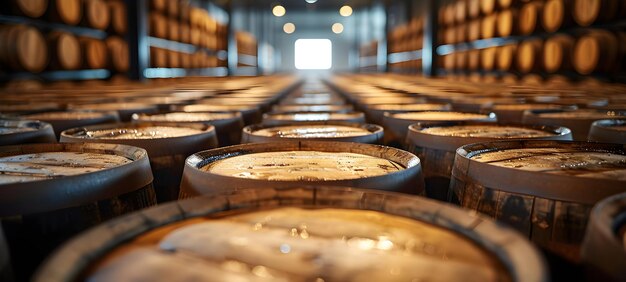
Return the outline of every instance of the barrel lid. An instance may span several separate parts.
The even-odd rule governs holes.
[[[489,163],[478,161],[472,158],[481,154],[505,150],[524,149],[534,149],[553,148],[568,149],[573,151],[610,153],[622,155],[626,155],[626,145],[603,143],[595,143],[571,141],[533,140],[511,140],[509,141],[495,141],[465,145],[457,149],[452,175],[463,180],[481,183],[481,185],[512,193],[531,195],[551,199],[589,204],[593,204],[606,197],[625,191],[626,187],[624,180],[604,178],[581,177],[540,172],[493,165]]]
[[[296,140],[338,141],[345,142],[354,142],[375,144],[381,140],[384,132],[383,127],[372,124],[363,124],[344,122],[316,122],[303,125],[267,125],[259,124],[247,126],[243,129],[244,143],[271,142],[277,141]],[[331,135],[334,133],[340,133],[342,129],[345,130],[353,129],[361,131],[348,135]],[[279,135],[279,130],[286,130],[292,134],[297,134],[288,136]],[[258,131],[269,131],[266,133],[277,133],[274,135],[260,135]],[[297,133],[302,133],[302,136],[298,136]],[[307,130],[308,127],[312,130]]]
[[[375,211],[428,223],[455,232],[472,241],[492,254],[501,262],[510,275],[513,281],[548,281],[548,273],[544,260],[539,251],[516,231],[501,225],[481,214],[469,212],[460,208],[444,204],[420,197],[403,194],[343,187],[304,186],[293,186],[284,188],[245,188],[227,193],[205,196],[166,204],[144,210],[112,220],[108,224],[94,227],[57,250],[35,275],[34,281],[75,281],[90,266],[125,241],[131,240],[148,231],[187,219],[210,216],[222,212],[290,207],[353,209]]]
[[[0,145],[10,145],[21,144],[30,139],[37,140],[40,142],[44,142],[45,137],[48,136],[48,142],[54,142],[56,140],[52,126],[48,123],[31,120],[15,120],[0,118]],[[40,137],[42,139],[36,139]]]
[[[132,162],[104,169],[80,174],[29,182],[22,182],[0,185],[0,217],[46,212],[90,203],[134,191],[150,184],[153,179],[146,151],[140,148],[123,145],[92,143],[94,144],[71,144],[51,143],[49,144],[40,144],[9,146],[0,146],[0,156],[2,157],[51,152],[64,152],[91,153],[115,155],[127,158]]]
[[[63,131],[61,134],[60,142],[67,143],[102,143],[123,144],[143,148],[147,151],[150,157],[170,156],[180,154],[183,152],[190,154],[199,150],[213,148],[217,147],[216,133],[214,125],[198,123],[170,123],[148,122],[140,123],[116,123],[75,128]],[[89,131],[124,130],[141,130],[142,129],[158,128],[189,129],[189,132],[179,132],[174,136],[156,136],[153,138],[100,138],[87,136]]]
[[[420,147],[424,147],[453,152],[463,145],[492,141],[511,139],[538,140],[562,140],[567,141],[572,140],[571,130],[565,127],[553,126],[530,125],[508,124],[498,124],[481,122],[465,121],[460,121],[456,122],[424,122],[413,124],[409,126],[408,140],[413,144]],[[423,131],[424,129],[436,127],[451,127],[453,126],[487,126],[497,128],[497,127],[504,128],[508,127],[543,131],[551,134],[550,136],[526,137],[483,137],[475,136],[471,137],[467,136],[441,135],[430,134]]]

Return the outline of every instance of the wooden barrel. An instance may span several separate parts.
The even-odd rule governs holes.
[[[119,35],[125,35],[127,31],[128,27],[126,6],[124,2],[120,1],[110,0],[106,2],[108,6],[110,13],[110,27],[112,31]]]
[[[13,14],[34,18],[38,18],[44,15],[48,7],[48,0],[11,0],[9,4],[10,8],[10,13]],[[7,5],[6,3],[2,5]]]
[[[25,25],[6,25],[0,27],[0,65],[15,71],[26,71],[36,73],[43,71],[48,64],[48,52],[46,40],[42,33],[36,28]]]
[[[621,120],[613,119],[615,120],[600,120],[593,122],[589,132],[588,140],[594,142],[600,142],[622,144],[626,144],[626,117]]]
[[[475,121],[496,122],[496,118],[495,114],[464,113],[460,112],[434,111],[425,111],[421,112],[389,113],[385,113],[383,119],[383,125],[386,131],[385,134],[385,144],[400,147],[404,147],[408,131],[411,124],[422,122],[462,121],[467,120]]]
[[[519,9],[518,28],[520,35],[528,35],[542,31],[541,18],[542,20],[542,11],[544,4],[542,1],[531,1],[526,3]]]
[[[542,57],[543,55],[543,39],[529,39],[521,42],[518,47],[516,55],[517,68],[521,73],[525,73],[536,72],[541,70],[543,61]]]
[[[497,32],[500,37],[507,37],[518,34],[518,24],[519,12],[517,8],[513,9],[509,9],[498,12],[496,22],[497,28]]]
[[[466,21],[468,12],[467,7],[467,0],[457,0],[454,6],[454,15],[455,21],[458,25],[458,23],[462,23]]]
[[[467,40],[470,41],[474,41],[480,39],[481,33],[481,29],[480,24],[481,26],[481,20],[479,19],[475,19],[470,21],[467,23]]]
[[[365,123],[365,117],[364,113],[360,112],[338,113],[317,113],[314,112],[310,113],[277,114],[268,113],[263,115],[263,119],[262,123],[265,125],[278,125],[301,124],[321,122],[342,122],[361,123]]]
[[[64,131],[61,135],[60,142],[71,143],[98,143],[121,144],[143,148],[147,151],[154,180],[153,184],[156,194],[157,202],[161,203],[178,199],[179,190],[185,159],[193,153],[218,147],[215,129],[212,125],[185,123],[179,124],[139,123],[141,124],[119,123],[75,128]]]
[[[572,129],[573,139],[577,141],[585,141],[587,140],[592,123],[597,120],[608,119],[622,119],[626,118],[626,111],[610,111],[583,109],[577,110],[562,110],[555,109],[551,110],[529,110],[524,112],[523,121],[524,124],[558,125],[567,127]]]
[[[105,42],[98,40],[84,37],[79,39],[81,44],[81,48],[84,67],[90,69],[101,69],[107,67],[108,59],[108,51]]]
[[[230,280],[235,277],[247,280],[258,279],[247,267],[235,272],[225,272],[221,265],[222,250],[232,250],[229,261],[241,266],[261,262],[274,279],[305,280],[309,277],[323,277],[327,280],[342,280],[346,279],[388,281],[396,279],[417,280],[441,279],[449,281],[472,277],[482,281],[548,281],[547,272],[542,257],[535,248],[513,230],[502,227],[482,215],[468,213],[458,208],[433,202],[423,198],[401,194],[341,187],[292,187],[284,188],[244,189],[225,195],[208,195],[150,209],[90,230],[58,251],[38,272],[34,281],[114,280],[127,279],[126,270],[139,280],[184,280],[188,278]],[[418,240],[420,246],[396,253],[396,247]],[[233,221],[239,218],[268,218],[261,222]],[[393,230],[394,234],[406,234],[406,239],[384,233],[379,230]],[[181,253],[187,253],[193,261],[181,261],[177,256]],[[206,260],[206,254],[215,254],[220,258],[213,262]],[[189,243],[189,249],[170,239],[177,238]],[[318,258],[314,263],[304,256],[303,251]],[[292,222],[299,222],[293,229],[283,229]],[[334,244],[330,242],[347,238],[347,243]],[[332,266],[333,272],[317,265]],[[203,267],[198,268],[195,261],[202,261]],[[424,258],[414,260],[415,253]],[[185,240],[188,235],[198,239]],[[250,247],[257,251],[250,254]],[[108,269],[110,276],[103,276]],[[231,238],[243,238],[236,242]],[[388,269],[397,269],[392,274]],[[204,226],[203,230],[193,231]]]
[[[82,0],[84,5],[84,10],[83,20],[84,24],[92,28],[103,30],[107,29],[111,20],[110,11],[108,7],[106,2],[101,0]]]
[[[49,13],[52,20],[61,22],[70,25],[78,25],[83,17],[83,6],[81,0],[64,0],[60,1],[52,1],[50,7],[50,11]]]
[[[134,113],[156,113],[159,109],[154,105],[139,103],[100,103],[98,104],[72,104],[68,105],[68,109],[73,110],[103,111],[106,112],[115,111],[118,113],[120,120],[126,122],[131,120]]]
[[[582,26],[589,26],[595,23],[600,23],[612,21],[617,17],[621,2],[613,0],[575,0],[572,14],[575,21]]]
[[[170,107],[170,111],[193,112],[206,112],[211,113],[234,112],[239,112],[242,116],[245,125],[249,125],[261,122],[262,116],[259,108],[255,106],[251,105],[223,105],[201,104],[194,104],[192,105],[179,105]]]
[[[481,0],[480,3],[480,8],[482,13],[486,15],[492,14],[495,12],[496,8],[496,0]]]
[[[499,28],[498,18],[499,16],[495,14],[491,14],[493,15],[487,15],[483,17],[480,25],[481,31],[481,38],[483,39],[487,39],[492,38],[496,36],[496,30],[497,24]]]
[[[473,19],[479,17],[481,13],[480,7],[481,1],[482,0],[467,0],[467,9],[468,17],[469,19]]]
[[[345,104],[347,105],[275,105],[271,108],[273,113],[292,113],[313,112],[326,112],[345,113],[353,111],[355,107]]]
[[[239,144],[241,140],[241,134],[244,124],[241,113],[237,112],[205,113],[207,112],[194,112],[190,113],[186,112],[169,112],[171,113],[153,114],[136,114],[132,116],[133,121],[141,123],[147,122],[170,123],[201,123],[214,126],[217,134],[218,141],[219,146],[229,146]]]
[[[165,9],[166,15],[167,15],[172,18],[178,18],[179,14],[179,1],[173,1],[169,0],[171,1],[166,1],[166,11]]]
[[[623,265],[626,265],[626,224],[623,222],[626,217],[626,193],[622,193],[607,198],[599,202],[592,210],[590,214],[586,234],[581,249],[581,259],[583,263],[588,270],[588,279],[591,280],[597,279],[603,281],[622,281],[626,280],[626,274],[623,270]]]
[[[572,140],[571,131],[565,127],[547,126],[498,125],[491,123],[469,122],[455,122],[419,123],[410,125],[407,137],[408,151],[417,155],[421,161],[425,179],[426,195],[430,198],[445,201],[447,197],[451,174],[457,148],[467,144],[512,139],[537,140]]]
[[[128,71],[130,67],[129,65],[130,63],[129,50],[127,42],[120,37],[116,36],[109,36],[105,42],[109,55],[110,62],[109,65],[117,72],[124,73]]]
[[[101,144],[58,144],[41,144],[0,147],[0,163],[4,170],[12,174],[2,174],[2,183],[0,187],[0,217],[6,238],[9,244],[12,263],[18,281],[26,281],[34,272],[35,267],[54,249],[72,236],[86,229],[112,218],[157,204],[152,186],[152,175],[146,151],[139,148],[121,145]]]
[[[168,0],[150,0],[149,2],[149,6],[150,10],[161,12],[165,12],[167,5]]]
[[[496,69],[495,68],[496,61],[497,55],[496,56],[497,48],[498,47],[488,47],[490,48],[480,49],[481,54],[480,56],[481,62],[481,66],[483,70],[488,70],[488,71]]]
[[[617,71],[623,67],[626,56],[626,49],[622,46],[626,46],[626,32],[613,33],[602,30],[595,30],[583,36],[578,39],[575,46],[573,60],[573,64],[576,71],[581,74],[586,75],[596,72],[609,73]]]
[[[523,121],[524,112],[527,110],[538,110],[561,109],[567,109],[574,110],[578,107],[574,106],[568,106],[553,104],[544,104],[523,103],[525,104],[517,103],[514,104],[510,103],[495,103],[497,104],[490,105],[482,109],[488,111],[495,113],[500,124],[521,124]]]
[[[571,36],[562,34],[549,37],[545,42],[543,50],[543,63],[545,70],[549,73],[562,72],[572,70],[572,57],[576,40]]]
[[[496,47],[496,65],[497,69],[501,71],[507,72],[514,71],[516,63],[515,62],[516,58],[517,46],[516,44],[509,44],[505,45]]]
[[[220,148],[194,154],[187,159],[182,181],[180,199],[233,190],[245,187],[287,187],[297,185],[320,185],[343,186],[349,185],[359,188],[363,188],[396,191],[415,194],[423,194],[423,181],[419,159],[410,153],[393,148],[376,145],[342,142],[312,141],[287,141],[268,143],[254,143]]]
[[[543,8],[542,20],[541,23],[545,31],[552,33],[557,31],[562,28],[567,27],[572,25],[573,21],[572,11],[573,9],[573,1],[569,0],[547,0]]]
[[[55,140],[59,139],[62,132],[68,129],[85,126],[109,123],[114,123],[120,121],[118,113],[114,111],[110,112],[72,111],[57,111],[53,112],[47,112],[20,116],[23,118],[31,120],[39,120],[50,124],[56,134]]]
[[[167,38],[168,32],[168,25],[167,27],[168,22],[166,17],[162,15],[157,13],[151,12],[149,15],[149,34],[152,36],[160,38]]]
[[[476,71],[480,69],[481,57],[480,59],[481,53],[482,52],[478,49],[467,50],[468,59],[467,64],[467,69],[471,71]]]
[[[29,120],[14,120],[0,119],[0,146],[25,144],[34,143],[51,143],[56,142],[53,129],[50,124],[44,122]]]
[[[167,22],[167,38],[173,41],[179,41],[180,39],[180,27],[177,20],[173,19],[168,19]]]
[[[50,32],[47,36],[48,47],[51,57],[51,61],[50,66],[54,69],[71,70],[80,68],[82,66],[81,47],[78,39],[72,34],[64,32]]]
[[[575,262],[579,260],[580,244],[583,238],[589,214],[594,204],[608,196],[626,191],[624,172],[626,171],[626,151],[623,145],[602,143],[515,140],[481,143],[463,146],[457,151],[452,172],[449,200],[466,208],[475,210],[508,224],[527,236],[539,246],[568,260]]]
[[[243,129],[242,139],[242,143],[259,143],[289,141],[323,141],[350,142],[370,144],[382,144],[384,131],[382,127],[372,124],[358,124],[350,123],[331,122],[327,123],[300,125],[267,126],[259,124],[247,126]]]
[[[167,54],[165,49],[150,46],[150,64],[152,67],[156,67],[160,68],[167,67]]]
[[[367,117],[371,121],[376,124],[382,124],[383,122],[384,113],[418,112],[421,111],[440,111],[451,110],[452,108],[451,104],[428,103],[419,103],[417,104],[382,104],[369,106],[365,110]]]

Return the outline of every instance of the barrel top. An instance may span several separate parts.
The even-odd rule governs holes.
[[[626,118],[626,112],[622,111],[606,111],[600,110],[582,109],[577,110],[551,111],[540,112],[542,111],[536,111],[538,112],[531,111],[531,113],[535,113],[538,117],[543,118],[549,118],[578,119],[587,120],[592,119],[596,119],[618,118],[622,117]]]
[[[33,114],[25,115],[21,117],[25,118],[39,120],[80,120],[95,119],[105,117],[113,114],[113,112],[109,113],[103,112],[79,111],[56,111],[54,112],[48,112]]]
[[[143,121],[168,122],[201,122],[218,120],[235,119],[240,118],[241,114],[237,112],[208,113],[204,112],[174,112],[170,113],[159,114],[145,115],[138,115],[133,117],[133,119]]]
[[[558,134],[553,132],[537,129],[527,127],[517,126],[491,125],[458,125],[454,126],[430,127],[421,130],[420,133],[442,136],[470,137],[489,138],[509,138],[513,139],[520,138],[533,138],[553,136]]]
[[[493,279],[519,281],[547,281],[547,275],[543,260],[538,251],[520,235],[511,229],[501,226],[481,215],[419,197],[414,197],[403,194],[339,187],[291,187],[287,188],[246,189],[227,194],[209,195],[147,209],[89,230],[57,251],[38,272],[34,281],[56,280],[61,281],[73,281],[84,275],[86,269],[94,269],[87,276],[104,275],[113,279],[131,274],[150,275],[161,271],[140,271],[148,260],[140,258],[149,256],[157,262],[152,267],[176,268],[167,275],[203,274],[192,269],[202,269],[215,275],[243,266],[239,275],[278,273],[277,269],[290,273],[317,270],[307,259],[297,259],[303,250],[315,253],[321,260],[337,267],[357,264],[357,268],[337,268],[329,273],[382,281],[393,280],[391,275],[410,274],[406,279],[432,274],[454,280],[458,271],[425,271],[424,267],[429,268],[462,269],[465,275],[486,275],[485,280]],[[208,259],[204,254],[221,254],[231,248],[242,248],[232,264],[212,266],[221,260]],[[182,252],[168,252],[168,250],[190,250],[192,260],[181,259]],[[202,256],[205,267],[198,267],[196,256]],[[398,269],[393,273],[379,273],[378,269]],[[308,277],[319,277],[322,273],[308,272]],[[441,263],[442,255],[455,264]],[[264,267],[256,268],[247,265],[257,266],[263,262]],[[225,232],[204,232],[217,229]],[[199,240],[185,239],[191,235]],[[251,253],[252,246],[260,252]],[[343,240],[345,234],[353,235]],[[413,258],[419,254],[421,259]]]
[[[121,102],[119,103],[108,103],[88,104],[84,104],[70,105],[70,108],[75,109],[83,109],[104,110],[112,111],[121,110],[128,110],[151,109],[156,109],[156,106],[154,105],[142,103]]]
[[[359,126],[351,126],[333,125],[329,124],[327,125],[316,125],[284,126],[280,126],[261,128],[250,132],[254,135],[269,137],[292,138],[333,138],[348,137],[363,136],[373,133],[366,128],[363,128]]]
[[[363,116],[363,113],[357,112],[350,113],[304,113],[282,114],[266,114],[263,119],[278,120],[283,120],[304,121],[316,121],[335,120],[352,119],[357,118]]]
[[[626,131],[626,120],[606,119],[608,120],[601,120],[595,121],[592,125],[592,126],[597,127],[601,127],[610,130],[620,131],[621,132]]]
[[[285,151],[281,152],[271,152],[247,154],[223,159],[207,164],[199,169],[215,174],[241,178],[270,180],[274,181],[326,181],[354,179],[379,176],[394,172],[403,170],[404,166],[387,159],[354,153],[344,152],[300,151]]]
[[[122,165],[132,161],[128,158],[121,156],[106,154],[75,152],[43,152],[45,153],[26,154],[4,157],[0,157],[0,185],[11,183],[37,181],[87,173],[97,171]]]
[[[449,230],[420,221],[373,211],[331,208],[319,208],[284,207],[278,208],[183,221],[174,225],[159,228],[137,238],[133,241],[147,243],[138,246],[131,243],[123,246],[123,254],[110,256],[91,274],[90,279],[115,281],[124,280],[141,268],[141,275],[146,280],[153,280],[164,269],[169,281],[179,280],[188,275],[217,279],[230,280],[235,276],[253,280],[259,276],[271,274],[273,279],[294,279],[317,276],[330,280],[342,280],[348,275],[352,279],[360,277],[380,281],[422,279],[447,277],[447,280],[462,279],[466,274],[482,281],[510,280],[509,274],[493,255],[467,238]],[[452,274],[444,274],[427,270],[445,259]],[[316,256],[316,260],[294,260],[294,256],[305,255]],[[194,270],[202,260],[202,271]],[[256,249],[254,253],[248,252],[251,248]],[[238,266],[242,271],[235,271]]]
[[[521,148],[487,152],[481,154],[475,155],[472,159],[493,165],[531,171],[558,174],[573,175],[571,176],[617,179],[626,182],[626,155],[609,152],[596,152],[587,150],[573,151],[569,148]]]
[[[398,119],[411,120],[427,120],[440,121],[463,120],[495,120],[495,115],[491,114],[484,114],[470,113],[456,112],[434,111],[425,111],[423,112],[415,112],[397,113],[389,114],[388,116]]]
[[[419,103],[415,104],[379,104],[368,106],[368,109],[375,110],[400,111],[421,111],[436,110],[449,109],[451,105],[447,104],[430,104]]]
[[[36,131],[41,129],[45,127],[50,127],[50,125],[46,123],[38,122],[40,121],[20,120],[6,120],[0,119],[0,136],[5,135],[18,133]]]
[[[71,136],[75,137],[79,137],[91,139],[157,139],[179,137],[202,133],[204,131],[196,129],[185,127],[159,126],[137,126],[127,127],[123,126],[105,129],[87,129],[83,131],[79,131]]]
[[[201,112],[205,111],[209,112],[214,111],[243,111],[258,110],[258,107],[251,105],[221,105],[199,104],[195,104],[193,105],[186,105],[181,107],[180,109],[185,112]]]

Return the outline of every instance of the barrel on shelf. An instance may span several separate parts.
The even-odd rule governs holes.
[[[109,57],[108,51],[105,42],[95,39],[85,37],[81,37],[79,40],[81,46],[83,66],[88,69],[99,69],[106,68],[108,63]]]
[[[575,43],[575,39],[569,35],[562,34],[552,36],[546,39],[543,49],[543,65],[546,71],[550,73],[569,71],[573,69],[572,61]]]
[[[52,126],[49,124],[44,122],[28,120],[16,120],[0,119],[0,146],[25,144],[34,143],[51,143],[56,142],[56,140]]]
[[[579,74],[588,75],[594,73],[612,73],[618,71],[623,68],[626,58],[626,32],[612,32],[605,30],[592,30],[578,39],[575,46],[573,57],[573,62],[574,68]]]
[[[299,125],[267,126],[259,124],[248,126],[243,129],[242,139],[242,143],[258,143],[288,141],[325,141],[348,142],[371,144],[382,144],[384,131],[382,127],[372,124],[358,124],[350,123],[330,122],[326,123]]]
[[[465,120],[479,121],[492,122],[496,123],[496,115],[492,113],[490,114],[466,113],[458,112],[436,111],[426,111],[422,112],[389,113],[384,113],[383,124],[385,131],[385,144],[400,147],[404,147],[408,131],[411,124],[422,122],[460,121]]]
[[[156,204],[156,200],[152,186],[152,175],[146,151],[139,148],[121,145],[101,144],[61,144],[57,143],[0,147],[0,165],[11,174],[3,174],[0,186],[0,219],[9,245],[12,264],[18,281],[26,281],[33,273],[36,266],[55,248],[75,234],[109,219]]]
[[[517,67],[520,72],[525,73],[537,72],[540,71],[543,65],[543,47],[544,43],[542,39],[536,38],[523,40],[518,46],[516,54]]]
[[[626,263],[626,224],[624,220],[626,217],[626,193],[622,193],[605,199],[601,201],[595,206],[591,212],[584,240],[582,244],[581,256],[581,260],[588,270],[589,280],[615,281],[622,281],[626,280],[626,274],[623,268]]]
[[[20,25],[0,25],[0,64],[7,68],[16,71],[26,71],[36,73],[43,71],[48,66],[48,50],[46,40],[43,34],[36,28],[26,25],[18,24]]]
[[[47,44],[51,57],[50,65],[53,69],[70,70],[78,69],[82,66],[81,47],[78,39],[72,34],[64,32],[50,32],[47,36]]]
[[[199,195],[216,193],[246,187],[284,187],[296,185],[313,185],[352,186],[362,188],[396,191],[415,194],[423,194],[423,181],[419,159],[413,154],[393,148],[375,145],[344,142],[307,141],[287,141],[270,143],[255,143],[221,148],[197,153],[187,159],[182,181],[180,198],[194,197]]]
[[[469,122],[449,122],[419,123],[411,125],[407,136],[408,151],[417,155],[420,159],[423,167],[427,196],[438,200],[445,201],[447,197],[450,184],[450,179],[457,148],[467,144],[510,139],[539,140],[572,140],[571,131],[565,127],[547,126],[498,125],[491,123]]]
[[[572,13],[573,5],[573,1],[569,0],[547,0],[544,5],[542,14],[542,18],[541,23],[546,32],[555,32],[562,28],[567,27],[573,24],[573,18]]]
[[[564,126],[572,130],[573,139],[577,141],[586,141],[588,137],[590,128],[593,122],[597,120],[608,119],[626,119],[626,111],[617,111],[595,110],[583,109],[575,110],[551,109],[549,110],[528,110],[524,112],[523,121],[524,124],[532,124],[553,125]]]
[[[114,124],[100,125],[76,128],[64,131],[61,135],[60,141],[67,143],[99,143],[122,144],[143,148],[147,151],[154,177],[154,187],[158,203],[175,200],[178,198],[180,183],[186,157],[196,152],[211,149],[217,147],[217,139],[214,127],[210,125],[186,123],[162,125],[158,123],[143,123],[139,124],[121,123]]]
[[[127,33],[128,27],[126,5],[123,1],[110,0],[106,2],[110,11],[110,19],[111,17],[110,24],[111,30],[112,30],[119,35],[123,35]]]
[[[271,273],[274,279],[290,278],[297,280],[323,276],[327,280],[343,280],[347,279],[388,281],[400,278],[408,280],[426,280],[435,277],[448,281],[472,277],[482,281],[548,281],[548,275],[543,258],[535,248],[515,232],[477,214],[471,214],[457,208],[443,205],[418,197],[398,194],[338,187],[284,188],[247,189],[224,195],[206,196],[148,209],[90,230],[62,248],[39,270],[34,281],[71,281],[82,279],[124,280],[131,276],[143,280],[185,280],[192,276],[226,280],[241,278],[245,280],[257,278],[253,273]],[[235,272],[221,266],[222,248],[204,246],[225,246],[233,252],[229,256],[230,265],[241,267]],[[317,257],[318,264],[332,266],[333,272],[319,267],[302,255],[303,250]],[[381,233],[381,229],[407,234],[405,239]],[[418,240],[417,245],[400,253],[395,248]],[[210,253],[217,254],[216,266],[202,258]],[[341,241],[342,236],[349,239],[347,243],[330,244],[331,239]],[[263,266],[255,271],[246,265],[258,265],[262,262]],[[178,256],[182,251],[189,255],[187,260]],[[286,229],[290,222],[303,223]],[[259,250],[253,254],[249,253],[250,248]],[[239,218],[239,222],[223,222]],[[187,240],[188,235],[199,240]],[[234,237],[243,239],[236,242],[232,241]],[[262,216],[267,218],[263,221],[256,221]],[[416,261],[415,254],[423,257]],[[204,261],[201,268],[197,261]],[[397,269],[392,274],[388,269]],[[167,250],[158,246],[169,246]]]
[[[219,146],[227,146],[239,144],[241,140],[241,134],[244,123],[240,112],[223,112],[217,113],[195,112],[190,113],[184,112],[169,112],[171,113],[153,114],[137,114],[133,115],[133,121],[141,123],[145,122],[172,123],[201,123],[214,126],[216,131],[219,144]]]
[[[127,42],[120,37],[116,36],[109,36],[105,42],[109,56],[109,61],[108,65],[114,70],[119,73],[124,73],[128,71],[130,67],[130,63],[129,50]]]
[[[541,18],[542,20],[542,12],[544,5],[544,1],[529,1],[520,7],[519,12],[519,16],[518,29],[521,35],[528,35],[542,31]]]
[[[51,124],[56,136],[55,140],[58,140],[62,132],[68,129],[78,127],[108,123],[120,122],[119,115],[115,112],[101,112],[79,111],[57,111],[55,112],[48,112],[26,115],[20,117],[22,118],[42,121]]]
[[[108,27],[111,19],[110,12],[106,2],[102,0],[81,0],[84,6],[83,13],[83,22],[86,26],[97,29],[104,30]]]
[[[594,142],[601,142],[621,144],[626,144],[626,119],[620,120],[614,119],[612,120],[599,120],[592,123],[589,133],[588,140]]]
[[[620,5],[624,5],[621,1],[605,0],[574,0],[573,10],[572,14],[575,21],[581,26],[589,26],[595,23],[603,23],[612,21],[617,17],[620,10]]]
[[[464,207],[481,212],[513,227],[546,250],[572,262],[579,262],[580,248],[590,211],[594,204],[606,197],[626,191],[626,151],[623,145],[600,143],[554,141],[535,141],[514,140],[508,141],[478,143],[461,147],[457,151],[452,172],[449,200]]]
[[[12,0],[10,1],[5,1],[9,3],[2,3],[2,7],[1,5],[0,8],[6,8],[6,12],[13,14],[34,18],[38,18],[44,15],[48,7],[49,1],[47,0]]]
[[[49,18],[54,21],[61,22],[70,25],[75,25],[79,24],[83,16],[83,5],[82,0],[65,0],[61,1],[51,1],[49,9]]]

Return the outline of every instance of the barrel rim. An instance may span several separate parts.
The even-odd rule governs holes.
[[[622,119],[614,119],[598,120],[593,122],[589,131],[588,140],[591,142],[597,141],[597,142],[620,143],[626,143],[626,130],[618,130],[613,128],[613,126],[626,126],[626,118]]]
[[[148,231],[184,220],[206,216],[225,211],[250,208],[311,207],[375,211],[431,224],[439,228],[458,234],[466,240],[472,241],[485,251],[493,255],[515,281],[549,281],[548,270],[545,264],[545,260],[536,247],[516,231],[478,213],[471,213],[461,208],[421,197],[391,192],[367,190],[347,187],[313,186],[294,185],[289,187],[275,188],[245,188],[230,192],[203,196],[174,202],[149,208],[111,220],[106,224],[93,227],[67,242],[48,257],[35,274],[34,281],[73,281],[80,277],[88,267],[112,250],[122,244],[130,241]]]
[[[407,137],[407,141],[416,146],[454,152],[460,147],[469,144],[503,140],[559,140],[568,141],[572,140],[572,131],[568,128],[559,126],[543,125],[529,125],[509,123],[505,124],[497,124],[485,122],[463,121],[457,121],[447,122],[437,122],[427,123],[421,122],[410,125]],[[479,125],[484,125],[498,127],[502,127],[511,126],[519,128],[534,129],[556,134],[552,136],[515,138],[477,137],[446,136],[423,133],[422,130],[433,127],[468,126],[476,126]]]
[[[374,124],[364,124],[344,122],[335,122],[331,121],[327,122],[308,123],[305,125],[277,125],[255,124],[244,127],[242,131],[242,143],[253,143],[276,142],[301,140],[302,141],[333,141],[344,142],[367,143],[373,144],[383,139],[384,130],[381,126]],[[363,129],[369,131],[369,134],[358,136],[328,137],[329,138],[319,137],[312,138],[294,137],[266,136],[255,135],[256,131],[269,128],[291,126],[316,126],[314,125],[344,126]]]
[[[613,152],[617,154],[626,155],[626,145],[606,143],[594,143],[575,141],[538,140],[509,140],[505,141],[495,141],[465,145],[457,149],[452,174],[453,178],[467,179],[487,187],[511,193],[522,194],[556,200],[582,203],[592,205],[605,198],[625,191],[624,185],[625,181],[614,180],[616,179],[583,177],[553,174],[496,166],[474,160],[473,156],[483,153],[498,150],[524,148],[553,148],[557,146],[568,148],[583,149],[587,151],[594,149],[605,152]],[[531,178],[534,181],[526,181]],[[597,189],[589,189],[593,186]]]
[[[32,120],[37,120],[47,122],[57,122],[80,121],[103,120],[115,119],[115,118],[119,119],[119,115],[117,111],[99,111],[84,109],[67,109],[69,110],[54,111],[50,111],[38,113],[31,114],[21,115],[21,117],[29,118],[36,115],[52,113],[94,113],[99,115],[99,116],[87,118],[37,118]]]
[[[0,117],[0,126],[4,126],[13,124],[20,128],[22,124],[27,127],[30,126],[34,126],[36,127],[34,131],[11,132],[11,133],[0,134],[1,144],[10,144],[14,145],[23,143],[27,140],[38,140],[38,142],[56,142],[56,138],[54,130],[51,124],[49,123],[36,120],[25,120],[17,119],[13,120],[6,117]]]
[[[434,111],[413,111],[398,113],[391,113],[385,112],[384,115],[384,119],[402,121],[415,121],[417,122],[421,120],[415,119],[409,119],[399,118],[394,115],[408,113],[413,113],[436,112],[456,113],[469,114],[473,114],[484,115],[485,117],[486,118],[467,119],[465,120],[484,121],[488,121],[495,122],[497,118],[496,114],[492,112],[484,113],[473,112],[453,111],[434,110]]]
[[[272,116],[281,115],[290,116],[288,115],[303,114],[310,114],[314,115],[319,114],[325,114],[323,113],[314,112],[306,113],[288,113],[284,114],[280,113],[272,114],[274,113],[267,113],[263,114],[262,119],[262,124],[271,125],[277,125],[300,124],[304,124],[318,122],[322,121],[335,122],[340,122],[338,121],[346,122],[361,123],[365,123],[365,113],[358,111],[352,111],[345,113],[327,113],[330,115],[335,114],[348,115],[344,118],[339,119],[319,120],[302,120],[284,119],[286,120],[272,118]]]
[[[90,152],[104,154],[114,154],[128,158],[131,162],[113,167],[85,173],[55,178],[24,182],[11,183],[0,185],[0,216],[10,216],[50,211],[89,203],[135,191],[152,183],[153,179],[146,150],[137,147],[115,144],[91,143],[51,143],[47,144],[31,144],[7,146],[0,146],[0,156],[4,157],[25,154],[48,152]]]
[[[558,113],[575,112],[579,111],[586,112],[607,113],[607,118],[612,116],[617,119],[622,118],[626,118],[626,110],[605,110],[589,108],[579,108],[577,109],[545,109],[525,110],[523,114],[524,118],[540,119],[545,120],[598,120],[597,118],[581,117],[583,118],[571,117],[548,117],[542,116],[542,114],[549,113]],[[605,117],[600,119],[606,119]],[[608,113],[613,113],[612,115]]]
[[[232,188],[249,185],[257,187],[294,185],[296,181],[280,180],[252,179],[216,174],[199,169],[209,163],[219,160],[240,155],[269,152],[302,151],[348,152],[389,159],[403,166],[405,169],[377,176],[362,178],[307,181],[308,185],[325,185],[356,186],[363,185],[371,187],[380,183],[391,182],[399,187],[389,184],[389,189],[401,189],[407,192],[421,194],[423,187],[421,169],[421,162],[418,157],[409,152],[387,146],[346,142],[312,141],[286,141],[282,142],[260,143],[251,143],[225,147],[198,152],[188,157],[185,162],[185,167],[181,184],[181,198],[196,194],[213,193],[217,190],[223,189],[224,184],[216,187],[215,183],[226,183]]]
[[[145,149],[147,151],[150,158],[179,154],[186,154],[191,149],[196,148],[198,143],[207,142],[206,145],[211,148],[217,147],[217,135],[215,126],[203,123],[185,123],[135,122],[128,122],[120,123],[112,123],[72,128],[61,132],[60,143],[104,143],[128,145]],[[190,134],[182,136],[139,139],[109,139],[89,138],[75,135],[90,130],[103,130],[121,128],[142,128],[156,126],[186,128],[200,130],[200,132]]]
[[[350,104],[338,105],[324,105],[298,104],[296,105],[274,105],[271,110],[272,113],[285,114],[305,112],[329,112],[346,113],[354,111],[354,106]],[[295,107],[316,107],[321,106],[329,107],[331,111],[314,111],[286,110],[280,108]],[[336,107],[338,109],[331,110]]]
[[[158,122],[163,124],[170,123],[206,123],[224,121],[239,120],[243,120],[243,116],[241,112],[235,111],[227,111],[216,113],[217,114],[228,114],[231,116],[224,118],[215,119],[199,120],[188,121],[170,120],[172,121],[165,120],[161,120],[157,121],[148,119],[145,119],[146,117],[159,116],[159,115],[164,116],[168,114],[177,113],[187,114],[191,115],[202,114],[212,114],[212,112],[190,112],[170,111],[172,112],[150,113],[136,113],[132,114],[132,121],[140,123],[153,122]]]

